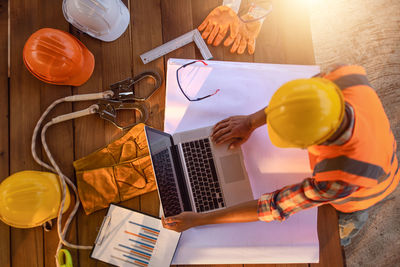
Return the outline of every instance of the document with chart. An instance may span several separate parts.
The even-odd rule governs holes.
[[[116,205],[111,204],[107,214],[104,219],[96,240],[90,257],[116,266],[158,267],[169,266],[174,254],[181,234],[164,228],[159,218],[154,217]]]

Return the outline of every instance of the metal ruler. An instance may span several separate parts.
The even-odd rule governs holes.
[[[201,36],[200,32],[196,29],[195,29],[168,42],[145,53],[140,56],[144,64],[146,64],[179,48],[193,41],[194,41],[201,53],[203,58],[206,60],[212,59],[213,57],[206,44]]]

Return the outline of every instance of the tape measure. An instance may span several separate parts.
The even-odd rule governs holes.
[[[203,58],[206,60],[212,59],[213,57],[206,44],[201,36],[200,32],[196,29],[195,29],[168,42],[145,53],[140,56],[144,64],[146,64],[177,49],[189,43],[194,41],[201,53]]]

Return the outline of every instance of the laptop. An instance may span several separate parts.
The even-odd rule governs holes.
[[[212,126],[178,133],[173,135],[145,126],[145,131],[159,195],[163,212],[165,217],[173,216],[185,211],[206,212],[227,207],[254,199],[248,177],[243,160],[242,148],[228,150],[228,144],[220,145],[215,145],[209,137],[212,131]]]

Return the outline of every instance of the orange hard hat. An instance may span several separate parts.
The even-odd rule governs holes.
[[[32,34],[26,42],[23,51],[23,57],[24,63],[28,70],[37,78],[45,82],[58,85],[66,85],[79,86],[86,82],[90,77],[94,68],[94,56],[79,40],[72,35],[61,30],[49,28],[43,28]]]

